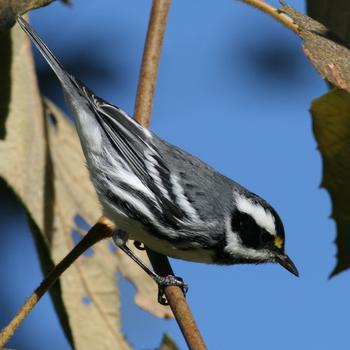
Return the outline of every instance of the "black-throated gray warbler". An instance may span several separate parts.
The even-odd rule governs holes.
[[[119,228],[114,237],[115,243],[152,276],[159,286],[174,284],[183,285],[182,281],[171,276],[163,278],[148,269],[131,251],[125,244],[129,238],[140,242],[155,251],[171,257],[196,262],[224,264],[277,262],[293,274],[299,276],[296,267],[284,251],[285,239],[282,221],[274,209],[264,200],[216,171],[206,164],[190,154],[164,141],[148,130],[141,126],[120,109],[98,97],[78,80],[66,72],[63,67],[48,48],[22,17],[18,16],[18,23],[34,42],[61,82],[67,103],[75,119],[76,126],[91,178],[106,216],[115,221]],[[160,290],[159,301],[164,301]]]

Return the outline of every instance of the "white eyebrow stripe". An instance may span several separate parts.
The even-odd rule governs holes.
[[[275,220],[273,216],[270,211],[265,209],[260,205],[252,201],[245,197],[241,196],[234,195],[237,208],[240,212],[245,213],[251,216],[259,226],[267,230],[271,234],[275,236],[277,235],[275,225]]]

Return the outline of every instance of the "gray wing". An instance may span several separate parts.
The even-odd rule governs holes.
[[[85,87],[82,87],[84,92],[96,115],[97,119],[117,154],[127,163],[138,177],[155,195],[159,202],[167,221],[171,223],[173,227],[177,227],[178,219],[182,222],[198,222],[213,219],[224,218],[227,208],[231,207],[232,199],[232,181],[220,174],[208,165],[192,155],[162,140],[132,119],[119,108],[108,103],[95,95]]]
[[[227,208],[232,208],[233,194],[233,188],[240,189],[246,191],[243,187],[218,172],[207,164],[191,154],[158,138],[154,138],[154,143],[162,157],[166,162],[171,172],[176,174],[188,200],[203,219],[208,220],[223,219],[227,213]]]
[[[150,189],[157,199],[162,210],[162,214],[171,225],[177,227],[178,220],[183,221],[189,219],[188,213],[176,204],[176,194],[172,185],[172,174],[163,158],[156,148],[153,144],[154,135],[131,118],[119,108],[108,103],[101,98],[97,97],[86,87],[77,81],[80,89],[86,98],[90,108],[94,113],[97,120],[109,141],[114,151],[116,157],[120,157],[140,180],[145,185]]]
[[[33,41],[56,74],[66,91],[72,94],[78,94],[83,97],[104,132],[115,152],[115,156],[120,157],[140,180],[144,184],[153,192],[162,210],[162,214],[168,222],[175,226],[178,220],[192,222],[197,220],[201,217],[214,217],[219,214],[223,215],[224,203],[230,195],[228,181],[214,170],[193,156],[163,141],[133,120],[120,109],[95,96],[91,91],[71,75],[67,73],[61,64],[41,39],[24,19],[18,15],[17,21]],[[222,198],[225,189],[227,195]]]

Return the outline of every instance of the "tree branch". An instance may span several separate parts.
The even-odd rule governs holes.
[[[148,29],[144,50],[138,86],[136,98],[134,117],[139,123],[148,128],[150,125],[150,121],[155,87],[161,52],[164,34],[166,26],[167,18],[171,2],[171,0],[153,0]]]
[[[8,325],[0,332],[0,349],[8,342],[16,330],[42,297],[70,265],[89,248],[101,240],[111,236],[116,227],[111,221],[104,217],[101,217],[98,222],[94,225],[82,239],[44,279],[39,286],[34,291]]]
[[[297,34],[298,34],[298,27],[289,16],[282,12],[278,9],[270,5],[261,0],[240,0],[240,1],[258,9],[263,12],[269,15],[277,20],[285,26]]]
[[[148,29],[137,92],[134,118],[145,127],[149,127],[151,115],[153,98],[160,58],[167,18],[170,6],[171,0],[153,0],[153,4]],[[206,349],[206,346],[189,307],[183,294],[182,289],[176,286],[167,286],[164,291],[169,304],[183,334],[189,348],[199,350]],[[147,253],[153,268],[156,273],[163,276],[174,275],[172,268],[167,257],[159,254],[147,249]]]

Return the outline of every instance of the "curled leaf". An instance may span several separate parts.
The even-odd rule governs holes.
[[[337,235],[336,242],[338,251],[337,256],[337,263],[331,275],[331,276],[350,268],[350,256],[349,252],[350,242],[350,208],[349,208],[350,196],[350,94],[346,91],[338,89],[333,89],[325,95],[313,101],[311,109],[314,133],[317,140],[323,161],[323,175],[322,186],[329,191],[333,204],[332,216],[336,222],[337,226]]]
[[[350,47],[350,28],[349,24],[350,20],[350,1],[346,0],[307,0],[307,12],[311,17],[320,22],[328,28],[332,32],[339,36],[341,40],[345,43],[347,47]]]

